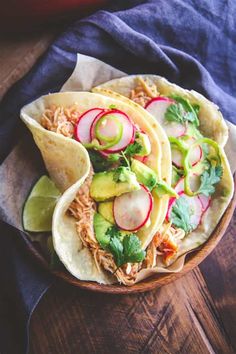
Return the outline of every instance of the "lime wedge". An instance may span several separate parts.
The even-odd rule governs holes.
[[[23,226],[26,231],[35,232],[44,232],[51,231],[52,221],[53,212],[58,199],[60,195],[60,193],[53,182],[50,180],[48,176],[42,176],[37,182],[34,186],[28,198],[25,203],[23,211]]]

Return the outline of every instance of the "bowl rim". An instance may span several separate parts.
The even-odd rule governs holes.
[[[224,235],[231,221],[236,205],[236,190],[234,189],[234,194],[228,206],[216,227],[207,241],[199,248],[188,254],[187,259],[182,270],[177,273],[157,273],[131,286],[127,286],[120,284],[114,284],[110,285],[100,284],[93,281],[84,281],[77,279],[66,270],[54,270],[50,269],[49,264],[39,250],[34,245],[32,241],[28,237],[26,233],[22,232],[21,233],[28,252],[37,263],[58,279],[70,284],[78,288],[89,290],[94,292],[116,294],[132,294],[149,291],[167,284],[181,277],[185,274],[192,270],[197,266],[212,252]],[[234,176],[234,187],[236,186],[236,173]]]

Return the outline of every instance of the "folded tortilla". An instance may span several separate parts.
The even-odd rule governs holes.
[[[96,241],[93,230],[92,218],[90,221],[90,241],[88,236],[77,232],[76,226],[77,220],[72,216],[68,214],[68,210],[75,198],[89,197],[88,192],[92,174],[90,160],[87,150],[77,141],[44,128],[41,123],[41,118],[44,112],[52,105],[65,108],[78,105],[80,114],[92,108],[108,108],[113,104],[118,109],[126,113],[143,131],[147,133],[151,144],[152,150],[145,163],[156,173],[158,177],[170,184],[171,178],[171,156],[169,143],[166,135],[163,130],[151,115],[146,111],[140,112],[137,105],[132,102],[128,104],[110,97],[102,96],[98,94],[83,92],[67,92],[47,95],[42,97],[22,108],[20,116],[31,132],[44,160],[47,169],[51,178],[63,193],[56,206],[54,213],[52,230],[54,247],[60,259],[70,273],[79,279],[96,281],[100,283],[109,284],[117,281],[115,277],[106,271],[96,262],[93,248],[87,247],[90,242],[94,245]],[[141,229],[137,234],[142,244],[143,250],[147,247],[154,235],[163,223],[166,213],[169,199],[166,195],[160,198],[153,194],[154,205],[151,215],[151,221],[150,226]]]
[[[196,104],[200,105],[199,119],[200,123],[199,129],[203,136],[210,138],[218,143],[220,147],[220,154],[223,171],[223,175],[221,180],[218,184],[215,192],[212,196],[210,207],[205,213],[199,226],[193,231],[178,242],[179,247],[177,252],[169,264],[165,264],[160,257],[157,257],[157,263],[155,267],[147,269],[143,269],[138,273],[136,281],[139,281],[155,273],[164,272],[177,272],[182,269],[185,261],[185,257],[187,253],[199,247],[208,240],[221,218],[230,202],[233,195],[234,188],[233,179],[228,161],[225,153],[223,149],[228,139],[228,128],[218,107],[196,91],[184,89],[168,81],[162,77],[154,75],[134,75],[112,80],[94,88],[92,91],[108,97],[113,97],[129,104],[135,103],[130,99],[134,99],[138,106],[136,109],[141,113],[146,111],[144,107],[147,99],[155,98],[158,95],[167,96],[175,94],[189,100],[191,104]],[[134,91],[140,83],[143,87],[143,94],[135,98]]]

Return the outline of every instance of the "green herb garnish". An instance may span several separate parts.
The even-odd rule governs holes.
[[[119,238],[117,237],[112,237],[109,244],[109,249],[113,256],[114,256],[115,262],[117,266],[118,267],[119,267],[125,263],[124,260],[124,250],[123,245]]]
[[[115,161],[108,159],[104,158],[99,152],[92,150],[88,150],[89,155],[93,168],[95,172],[101,172],[105,171],[110,168],[111,168]]]
[[[141,152],[142,148],[142,145],[140,144],[136,141],[132,144],[131,144],[125,149],[124,154],[129,157],[131,157],[135,155],[136,155]]]
[[[200,107],[199,105],[195,104],[192,105],[189,101],[177,95],[172,95],[171,98],[172,98],[177,102],[172,104],[167,108],[167,110],[165,114],[165,119],[170,122],[177,122],[181,124],[184,124],[185,122],[189,122],[196,126],[199,126],[199,122],[198,115]]]
[[[220,165],[216,165],[218,166],[211,166],[209,169],[204,171],[200,178],[201,182],[198,192],[200,194],[204,194],[205,196],[209,196],[213,194],[215,191],[215,184],[219,182],[221,179],[223,172],[222,166]]]
[[[141,243],[139,239],[136,235],[132,234],[131,235],[127,235],[125,236],[123,241],[124,255],[124,263],[125,263],[132,262],[130,263],[141,262],[145,257],[145,251],[141,249]]]
[[[145,258],[145,251],[141,247],[141,243],[138,237],[134,234],[125,235],[122,241],[122,237],[123,237],[121,232],[116,226],[112,226],[106,231],[106,235],[110,236],[110,241],[107,249],[111,252],[114,257],[117,268],[129,262],[133,263],[140,262]]]
[[[113,179],[116,182],[125,182],[130,180],[130,174],[132,173],[128,167],[120,166],[114,170]]]
[[[190,206],[186,198],[187,197],[181,196],[173,205],[170,218],[172,223],[176,226],[182,229],[187,233],[188,233],[194,229],[194,225],[191,224],[191,216],[193,213],[193,211]]]
[[[116,237],[120,238],[121,237],[121,233],[117,226],[115,225],[113,225],[107,229],[105,235],[109,236],[111,238]]]

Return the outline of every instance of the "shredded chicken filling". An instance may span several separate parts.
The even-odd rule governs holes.
[[[173,257],[175,256],[178,250],[178,241],[184,238],[185,234],[184,230],[177,228],[177,229],[172,226],[171,223],[167,223],[165,222],[162,226],[160,232],[156,233],[147,249],[147,255],[145,260],[147,268],[152,268],[156,266],[157,256],[161,256],[165,264],[168,265]]]
[[[93,228],[93,219],[96,208],[96,204],[90,196],[89,190],[93,175],[92,166],[89,175],[84,183],[79,190],[75,198],[68,209],[68,213],[77,220],[76,225],[77,232],[81,239],[85,247],[89,248],[93,255],[98,269],[101,270],[101,266],[106,270],[114,274],[120,282],[127,285],[131,285],[135,282],[137,275],[141,268],[152,268],[156,266],[157,255],[162,255],[166,264],[176,252],[178,248],[176,240],[184,237],[184,231],[180,229],[175,229],[169,224],[164,224],[161,231],[156,234],[147,249],[145,260],[140,263],[129,263],[117,268],[112,254],[101,248],[95,236]],[[68,108],[58,107],[53,105],[45,111],[41,118],[41,124],[46,129],[71,138],[74,133],[74,128],[80,114],[78,110],[78,106],[74,105]],[[151,97],[155,97],[159,94],[152,87],[148,87],[146,82],[140,78],[140,84],[145,94],[142,96],[144,100]]]
[[[151,99],[156,97],[159,96],[159,92],[157,90],[156,85],[150,82],[149,80],[145,79],[145,80],[141,77],[137,77],[138,83],[135,89],[131,90],[130,95],[130,99],[137,103],[143,107],[145,107],[147,103]]]
[[[137,263],[133,264],[129,263],[119,268],[118,269],[115,263],[112,254],[102,249],[99,244],[95,236],[93,228],[93,219],[96,208],[96,204],[91,198],[89,193],[90,185],[92,180],[93,172],[92,167],[89,175],[79,190],[75,198],[68,209],[68,213],[74,217],[77,220],[76,225],[77,232],[81,239],[85,247],[89,248],[93,255],[98,269],[101,270],[101,266],[108,271],[116,275],[117,279],[121,282],[127,285],[130,285],[134,283],[136,275],[141,266]],[[74,105],[68,108],[58,107],[53,105],[45,111],[41,118],[41,124],[46,129],[71,138],[74,133],[74,128],[80,114],[78,110],[78,106]]]

